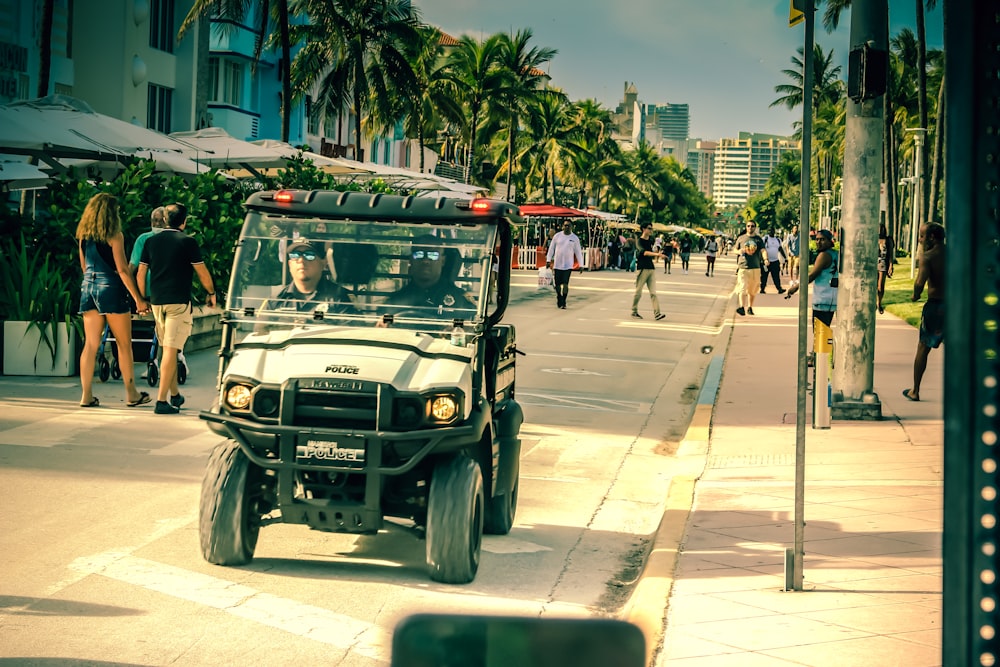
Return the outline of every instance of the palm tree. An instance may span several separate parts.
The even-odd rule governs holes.
[[[600,199],[600,188],[610,180],[611,172],[622,169],[622,160],[620,148],[611,136],[613,120],[610,110],[603,108],[597,100],[589,99],[573,103],[572,110],[573,133],[570,148],[571,157],[566,166],[566,177],[577,186],[577,208],[585,206],[587,197],[593,195],[596,201]]]
[[[417,139],[420,153],[419,170],[424,171],[424,150],[428,137],[435,137],[444,124],[452,122],[460,125],[464,118],[463,110],[460,103],[450,91],[444,69],[445,63],[441,41],[441,32],[434,27],[422,26],[418,29],[420,40],[407,54],[412,69],[416,78],[416,96],[402,99],[405,114],[404,127],[407,136]]]
[[[188,29],[203,17],[212,16],[221,19],[215,26],[224,34],[230,34],[238,30],[247,18],[253,15],[259,19],[258,35],[253,56],[254,67],[259,61],[265,42],[273,42],[273,34],[276,26],[278,33],[278,42],[281,54],[279,61],[279,74],[282,84],[281,115],[281,140],[288,142],[290,131],[291,89],[290,84],[290,53],[289,0],[194,0],[192,7],[183,21],[178,32],[178,39],[182,38]]]
[[[524,131],[525,140],[517,158],[526,158],[530,165],[527,176],[528,188],[537,183],[541,190],[543,202],[554,202],[556,177],[570,156],[569,145],[572,137],[573,127],[570,104],[565,94],[558,88],[544,88],[535,98],[529,108]],[[553,185],[553,198],[549,197],[549,183]]]
[[[813,113],[817,111],[824,102],[836,103],[844,94],[840,77],[842,67],[833,65],[834,52],[832,48],[825,56],[821,45],[815,43],[813,63]],[[804,46],[797,49],[798,56],[790,59],[797,68],[781,70],[793,82],[789,84],[780,84],[774,87],[775,92],[783,95],[771,103],[768,107],[783,106],[791,110],[801,105],[803,100],[804,60]]]
[[[500,103],[509,112],[506,170],[507,200],[510,201],[510,189],[516,136],[520,120],[527,115],[527,107],[544,83],[545,75],[539,70],[540,65],[551,60],[557,53],[556,49],[532,47],[528,46],[533,34],[530,29],[520,30],[514,35],[501,34],[499,41],[500,49],[497,64],[508,71],[507,85],[500,96]]]
[[[419,16],[408,0],[295,0],[295,9],[309,16],[309,24],[293,26],[293,36],[302,46],[291,65],[292,93],[299,98],[311,90],[318,90],[317,102],[326,115],[335,115],[347,106],[354,115],[355,158],[364,161],[362,125],[367,114],[373,118],[372,126],[383,125],[393,118],[402,118],[399,96],[409,99],[418,96],[417,80],[406,54],[413,51],[420,38],[418,31]]]
[[[459,42],[449,55],[447,67],[448,77],[459,99],[461,99],[466,109],[466,124],[463,129],[467,139],[465,167],[465,182],[469,181],[471,165],[477,154],[479,125],[489,112],[489,103],[508,87],[509,72],[498,64],[502,56],[501,37],[497,35],[490,36],[481,42],[467,35],[460,38]]]

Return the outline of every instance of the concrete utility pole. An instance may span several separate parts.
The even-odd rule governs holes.
[[[873,389],[875,323],[877,242],[883,142],[883,102],[885,75],[885,59],[876,56],[887,53],[888,0],[854,0],[851,6],[851,49],[857,74],[853,82],[854,93],[847,103],[841,235],[841,270],[839,280],[837,318],[834,328],[834,368],[832,374],[832,417],[842,419],[881,419],[881,404]],[[881,93],[871,84],[881,76]]]

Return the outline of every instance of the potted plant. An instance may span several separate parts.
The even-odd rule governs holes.
[[[67,376],[77,373],[76,342],[80,335],[81,323],[74,307],[74,281],[64,273],[49,254],[27,246],[22,235],[19,243],[9,238],[4,240],[0,249],[0,310],[4,320],[4,375],[34,375]]]

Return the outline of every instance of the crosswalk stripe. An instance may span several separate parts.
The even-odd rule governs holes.
[[[70,566],[74,571],[102,576],[157,592],[162,594],[214,608],[236,616],[385,663],[391,651],[391,635],[378,626],[321,608],[259,591],[248,586],[117,552],[107,552],[77,559]]]

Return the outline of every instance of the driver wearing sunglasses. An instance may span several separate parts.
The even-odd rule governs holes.
[[[296,240],[290,244],[287,250],[287,265],[291,280],[265,308],[279,310],[294,310],[298,312],[313,312],[317,310],[332,314],[356,312],[348,292],[331,280],[325,271],[326,258],[322,243],[305,240]]]
[[[433,235],[424,235],[414,239],[409,255],[409,283],[388,298],[385,304],[395,306],[406,306],[454,309],[474,309],[475,305],[455,283],[450,275],[453,269],[457,271],[457,266],[452,266],[441,240]]]

